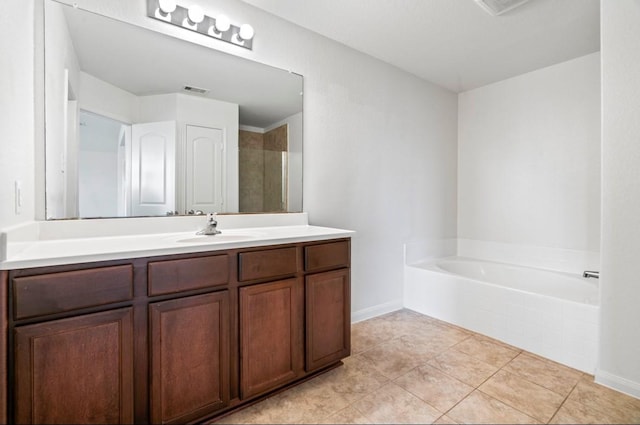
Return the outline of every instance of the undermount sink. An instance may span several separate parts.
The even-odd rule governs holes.
[[[232,242],[248,240],[254,239],[257,237],[255,235],[247,234],[228,234],[222,233],[215,235],[201,235],[188,238],[182,239],[177,240],[176,242],[181,243],[201,243]]]

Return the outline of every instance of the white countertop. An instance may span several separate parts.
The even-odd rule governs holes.
[[[303,224],[237,228],[226,229],[219,225],[220,235],[210,236],[197,236],[194,231],[106,236],[77,237],[44,239],[24,238],[5,238],[4,258],[0,262],[0,270],[19,269],[47,266],[155,256],[191,253],[249,247],[332,239],[352,236],[354,231]]]

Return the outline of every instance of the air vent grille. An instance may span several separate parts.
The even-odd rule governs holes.
[[[210,90],[208,89],[191,86],[186,85],[186,86],[183,87],[183,90],[191,93],[204,94],[208,93]]]

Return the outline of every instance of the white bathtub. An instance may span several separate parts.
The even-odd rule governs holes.
[[[405,266],[404,304],[408,308],[483,334],[589,373],[595,373],[598,327],[598,279],[583,279],[580,274],[562,273],[527,267],[460,257],[448,257],[440,259],[420,262]]]

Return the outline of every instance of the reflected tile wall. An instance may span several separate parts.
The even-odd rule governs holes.
[[[262,133],[240,130],[239,135],[239,206],[240,212],[260,212],[264,210],[264,157],[263,153],[264,147],[264,136]]]
[[[283,125],[265,133],[261,133],[244,130],[240,130],[239,137],[239,200],[240,212],[275,212],[286,211],[287,207],[286,197],[287,189],[287,167],[288,125]]]

